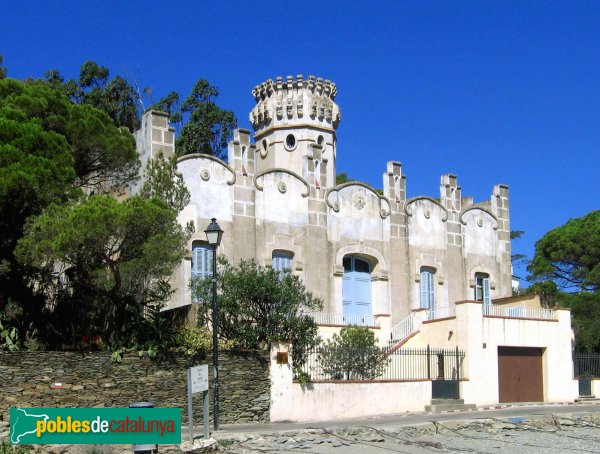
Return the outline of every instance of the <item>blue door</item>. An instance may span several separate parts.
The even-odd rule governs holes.
[[[365,315],[372,316],[371,299],[371,276],[369,263],[359,258],[347,256],[343,260],[344,271],[343,280],[343,305],[344,315]]]

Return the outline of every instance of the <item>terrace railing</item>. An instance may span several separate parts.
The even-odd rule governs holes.
[[[483,315],[516,318],[538,319],[545,320],[555,320],[557,317],[555,312],[550,309],[542,308],[529,308],[522,306],[512,306],[506,307],[490,305],[483,305]]]
[[[347,326],[351,325],[362,326],[379,327],[380,324],[379,320],[371,315],[348,315],[336,313],[330,313],[312,312],[308,314],[315,320],[318,325],[326,325]]]
[[[445,318],[455,317],[456,315],[455,306],[454,306],[431,309],[427,310],[427,314],[428,320],[433,320]]]

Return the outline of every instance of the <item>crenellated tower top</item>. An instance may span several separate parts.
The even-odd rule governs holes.
[[[301,74],[295,77],[288,75],[285,81],[280,76],[274,81],[270,79],[256,86],[252,91],[257,104],[250,113],[250,121],[258,137],[271,128],[305,125],[327,130],[335,130],[341,118],[341,114],[338,106],[334,101],[337,94],[336,85],[330,81],[310,75],[306,80]]]

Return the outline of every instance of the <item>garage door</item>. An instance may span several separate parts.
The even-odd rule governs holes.
[[[542,360],[543,348],[516,347],[498,347],[498,366],[499,402],[543,402],[543,377]]]

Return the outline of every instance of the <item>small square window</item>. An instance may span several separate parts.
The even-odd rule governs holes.
[[[292,268],[292,254],[288,252],[274,252],[272,256],[272,266],[274,270],[280,273],[289,273]]]

